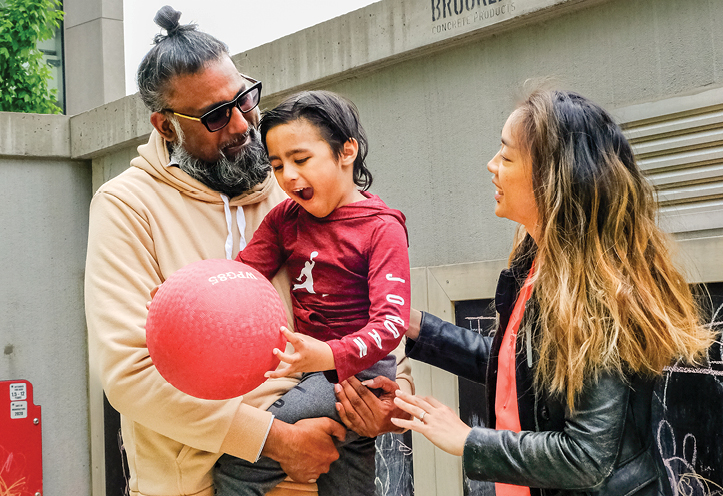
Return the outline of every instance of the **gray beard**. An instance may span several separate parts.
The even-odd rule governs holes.
[[[241,150],[237,156],[233,158],[226,157],[224,153],[219,150],[220,158],[214,162],[206,162],[190,155],[183,146],[176,143],[171,144],[173,158],[178,162],[180,169],[195,179],[212,189],[225,194],[230,197],[235,197],[251,189],[265,180],[271,170],[267,156],[256,129],[250,127],[249,131],[250,139],[249,144]]]

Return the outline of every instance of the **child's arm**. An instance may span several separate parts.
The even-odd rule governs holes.
[[[289,366],[274,371],[270,371],[265,374],[266,377],[273,378],[284,377],[297,372],[311,372],[331,370],[335,368],[333,354],[331,348],[327,343],[306,335],[291,332],[286,327],[281,327],[281,331],[293,346],[295,351],[290,355],[278,349],[274,349],[274,354],[283,362],[289,364]]]
[[[368,280],[370,306],[368,323],[362,329],[338,339],[327,342],[333,351],[335,367],[335,374],[327,374],[327,378],[333,382],[340,382],[353,375],[368,368],[394,350],[400,342],[408,324],[410,312],[410,274],[406,230],[401,220],[390,215],[382,215],[368,237],[369,241],[368,261],[369,265]]]
[[[282,202],[271,210],[264,218],[245,248],[237,254],[236,261],[242,262],[257,270],[268,279],[271,280],[281,267],[288,256],[284,249],[284,232],[280,231],[281,221],[285,214],[286,202]]]

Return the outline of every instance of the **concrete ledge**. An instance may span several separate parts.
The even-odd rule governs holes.
[[[144,105],[138,95],[134,94],[77,115],[70,118],[71,156],[75,158],[92,158],[100,155],[104,155],[117,149],[143,143],[147,139],[152,129],[150,122],[150,113]]]
[[[670,120],[680,114],[684,115],[693,113],[699,109],[717,106],[723,106],[723,86],[702,91],[698,90],[691,94],[677,96],[652,102],[647,102],[616,109],[613,113],[626,129],[631,127],[644,125],[646,121],[655,121],[663,117]]]
[[[433,7],[436,1],[402,0],[384,0],[232,57],[239,70],[265,82],[261,108],[271,108],[287,95],[305,88],[318,87],[342,80],[469,41],[473,37],[485,37],[532,22],[537,22],[606,1],[596,0],[438,0],[438,12]],[[91,158],[119,148],[141,143],[146,140],[152,128],[149,121],[149,113],[136,93],[71,118],[71,154],[73,158]],[[454,14],[455,5],[460,14]],[[214,33],[222,39],[223,33]]]
[[[263,81],[267,104],[273,106],[290,93],[314,86],[328,84],[381,68],[391,64],[429,54],[477,38],[485,37],[529,23],[538,22],[581,8],[588,8],[606,0],[431,0],[384,0],[234,56],[234,61],[241,71]]]
[[[0,156],[70,158],[70,117],[63,115],[29,114],[22,113],[0,112]]]

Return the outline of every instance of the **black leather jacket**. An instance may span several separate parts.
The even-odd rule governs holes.
[[[553,397],[533,386],[532,381],[534,363],[535,305],[533,298],[528,303],[521,328],[531,329],[517,344],[517,386],[521,433],[479,427],[473,428],[465,443],[463,458],[464,469],[469,478],[529,486],[533,496],[561,496],[586,495],[609,496],[668,496],[673,493],[654,441],[651,419],[651,403],[654,380],[632,376],[626,381],[615,375],[604,375],[586,387],[577,400],[575,412],[571,413],[563,398]],[[503,334],[521,286],[529,270],[528,266],[503,271],[500,278],[495,301],[499,318],[499,329],[492,338],[447,323],[432,315],[424,313],[418,340],[407,340],[406,350],[409,357],[425,362],[487,386],[489,418],[485,425],[495,425],[494,403],[497,374],[497,358]]]

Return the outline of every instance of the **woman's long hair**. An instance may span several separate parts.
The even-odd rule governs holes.
[[[536,250],[535,298],[539,304],[540,333],[536,342],[540,357],[535,374],[535,383],[565,397],[571,409],[586,380],[594,379],[603,371],[612,371],[624,376],[630,373],[653,375],[662,373],[664,367],[679,359],[692,363],[699,361],[714,340],[713,332],[700,325],[693,297],[684,277],[671,260],[668,237],[656,224],[657,205],[653,190],[637,166],[631,147],[619,127],[605,110],[578,94],[558,91],[536,91],[518,109],[517,139],[531,155],[534,193],[539,214],[539,234],[537,246],[528,235],[518,243],[511,258],[518,259]]]

